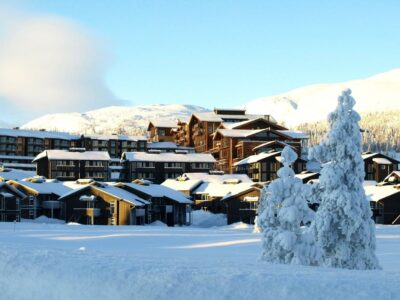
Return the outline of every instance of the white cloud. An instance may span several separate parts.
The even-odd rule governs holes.
[[[93,34],[71,21],[59,16],[16,12],[12,10],[6,11],[4,7],[0,7],[4,14],[0,14],[0,25],[3,29],[0,39],[0,100],[0,105],[9,105],[25,114],[30,111],[34,115],[53,112],[83,111],[108,105],[118,104],[122,101],[117,99],[106,85],[104,79],[110,58],[103,45]]]

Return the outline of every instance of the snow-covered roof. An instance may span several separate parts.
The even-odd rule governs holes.
[[[161,185],[165,186],[172,189],[179,191],[191,191],[198,186],[204,181],[201,180],[194,179],[192,180],[190,179],[182,181],[183,180],[171,179],[166,179]]]
[[[108,135],[100,134],[85,134],[84,137],[86,138],[90,138],[96,140],[112,140],[131,141],[145,141],[148,139],[144,136],[136,136],[120,135],[112,134]]]
[[[398,194],[399,202],[400,200],[400,189],[395,188],[393,185],[381,186],[372,185],[368,185],[364,184],[364,187],[366,195],[371,199],[371,201],[377,202],[395,194]]]
[[[393,163],[389,160],[385,158],[381,158],[379,157],[377,158],[373,158],[372,161],[378,163],[376,164],[390,165]]]
[[[69,193],[72,189],[72,187],[68,186],[62,182],[61,182],[54,180],[47,180],[44,182],[33,182],[25,180],[21,180],[17,181],[12,180],[10,183],[22,186],[34,191],[35,191],[39,194],[54,194],[59,196],[63,196],[65,194]]]
[[[142,206],[150,204],[150,202],[140,197],[135,194],[120,188],[110,185],[104,184],[104,185],[95,186],[92,188],[100,190],[113,196],[119,198],[136,206]]]
[[[379,154],[377,153],[364,152],[362,155],[363,160],[367,159],[371,157],[373,157]]]
[[[46,157],[50,160],[85,160],[106,161],[110,161],[110,157],[108,151],[84,151],[80,152],[80,151],[57,150],[45,150],[36,156],[36,158],[32,161],[35,162]]]
[[[199,187],[195,189],[194,194],[206,194],[212,197],[220,197],[223,199],[229,196],[230,197],[241,193],[251,189],[253,188],[254,183],[248,183],[228,184],[224,184],[212,182],[203,182]]]
[[[150,122],[154,127],[161,128],[174,128],[178,127],[176,121],[169,120],[165,120],[161,119],[159,120],[155,120],[157,121],[151,120]]]
[[[118,187],[125,186],[143,193],[152,197],[165,197],[173,201],[184,204],[192,204],[193,202],[184,194],[180,192],[166,186],[155,184],[142,184],[128,183],[122,182],[124,183],[116,183],[115,186]]]
[[[257,129],[253,130],[243,129],[218,129],[217,132],[226,137],[244,138],[255,134],[263,131],[268,129]]]
[[[34,176],[37,173],[33,171],[29,171],[13,169],[5,168],[7,169],[1,169],[0,172],[0,178],[2,178],[7,181],[8,180],[19,180],[30,177]]]
[[[261,148],[276,144],[279,144],[284,147],[287,146],[292,148],[292,149],[296,148],[284,142],[280,141],[275,140],[277,141],[275,141],[270,141],[259,145],[253,148],[253,151],[258,149]]]
[[[211,154],[201,153],[191,153],[183,154],[170,152],[160,153],[133,152],[124,152],[123,155],[124,158],[129,161],[134,161],[165,162],[189,162],[187,163],[194,162],[215,163],[215,158]]]
[[[186,177],[190,180],[201,180],[207,182],[222,183],[235,179],[243,183],[253,183],[253,181],[249,178],[247,174],[221,174],[223,175],[197,172],[194,172],[190,173],[185,173],[181,176],[182,178]]]
[[[4,128],[0,128],[0,136],[22,137],[45,138],[62,139],[67,140],[78,139],[81,137],[78,135],[73,135],[68,133],[62,132],[43,131],[33,130],[10,129]]]
[[[260,120],[269,121],[270,123],[277,124],[277,121],[272,116],[268,115],[268,116],[257,117],[255,118],[251,118],[248,120],[237,122],[231,123],[233,122],[224,122],[223,125],[226,129],[234,129],[239,127],[253,122],[257,120]]]
[[[238,122],[243,121],[247,121],[245,120],[260,118],[265,117],[262,115],[255,115],[251,114],[237,115],[221,114],[217,114],[214,112],[194,112],[193,115],[194,116],[201,121],[214,122],[226,122],[227,119],[228,120],[237,120]]]
[[[286,135],[294,139],[308,139],[309,137],[306,133],[299,131],[281,130],[277,130],[277,131]]]
[[[258,162],[262,160],[267,158],[276,156],[280,154],[281,152],[282,151],[277,151],[275,152],[264,152],[254,155],[248,157],[234,164],[234,166],[244,165],[253,163]]]

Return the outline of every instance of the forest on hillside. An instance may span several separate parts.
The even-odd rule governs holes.
[[[400,152],[400,111],[360,113],[361,117],[360,126],[362,130],[363,147],[363,151],[379,152],[391,155],[394,152]],[[322,121],[318,122],[301,124],[294,129],[299,130],[309,133],[309,138],[307,147],[309,147],[319,143],[321,139],[327,131],[327,121]]]

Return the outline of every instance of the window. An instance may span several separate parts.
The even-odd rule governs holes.
[[[165,136],[166,134],[165,133],[165,129],[158,129],[158,135]]]
[[[208,127],[208,132],[209,134],[213,133],[213,124],[209,124]]]

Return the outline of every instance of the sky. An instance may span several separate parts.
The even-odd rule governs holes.
[[[0,121],[22,122],[47,113],[76,111],[81,112],[110,105],[138,105],[158,103],[176,103],[200,105],[208,108],[237,106],[259,97],[282,93],[295,88],[311,84],[338,82],[363,78],[399,67],[400,39],[400,1],[285,1],[239,1],[209,0],[197,1],[105,0],[101,1],[39,0],[0,0],[0,105],[4,108]]]

